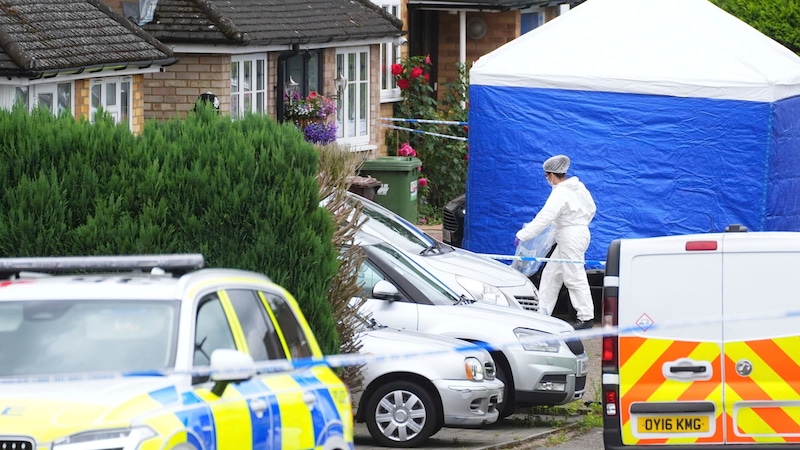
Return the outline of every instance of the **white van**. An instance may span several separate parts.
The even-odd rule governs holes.
[[[660,450],[701,445],[703,449],[753,448],[763,443],[771,448],[800,448],[800,284],[796,278],[800,264],[800,232],[749,232],[743,227],[734,224],[721,233],[615,240],[609,246],[604,283],[603,323],[617,333],[603,337],[602,374],[605,449],[652,447]]]

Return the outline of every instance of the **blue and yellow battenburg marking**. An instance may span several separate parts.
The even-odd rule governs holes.
[[[160,435],[142,446],[143,450],[186,442],[198,449],[238,450],[297,449],[321,449],[324,443],[330,439],[351,437],[353,432],[353,420],[349,394],[330,368],[324,365],[303,367],[285,376],[272,376],[229,385],[221,398],[207,390],[179,394],[175,388],[171,387],[152,392],[148,396],[135,402],[142,405],[142,413],[153,408],[153,402],[158,403],[164,413],[151,416],[143,421]],[[352,448],[351,439],[344,440]]]

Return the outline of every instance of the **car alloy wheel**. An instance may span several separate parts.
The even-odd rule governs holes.
[[[371,435],[381,446],[396,447],[416,447],[429,438],[438,428],[438,408],[434,400],[428,392],[416,383],[403,381],[394,381],[380,387],[372,394],[367,405],[366,425]]]

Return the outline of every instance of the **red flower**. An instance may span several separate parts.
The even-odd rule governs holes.
[[[431,64],[431,59],[429,54],[427,54],[425,58],[425,63],[427,64]]]
[[[316,98],[318,95],[319,94],[315,91],[311,91],[308,96],[307,98],[310,99]]]
[[[398,80],[397,85],[400,89],[408,89],[410,86],[410,81],[407,79],[403,78],[403,79]]]
[[[416,151],[410,145],[407,141],[401,145],[397,151],[397,155],[400,156],[416,156]]]
[[[391,67],[391,73],[396,76],[400,75],[401,74],[403,70],[403,66],[400,64],[393,64]]]
[[[416,67],[412,69],[410,75],[411,78],[417,78],[423,74],[423,69],[418,67]]]
[[[421,187],[426,187],[428,183],[428,181],[427,179],[423,177],[424,178],[419,178],[418,182],[418,186]]]
[[[428,83],[430,78],[430,75],[427,73],[423,75],[423,76],[425,83]]]

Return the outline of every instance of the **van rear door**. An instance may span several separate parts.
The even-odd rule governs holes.
[[[723,277],[723,293],[725,300],[723,313],[724,361],[726,442],[739,444],[754,443],[800,443],[800,323],[800,254],[800,233],[731,233],[724,236]]]
[[[723,330],[722,315],[723,256],[721,249],[722,234],[662,237],[643,239],[621,240],[619,250],[618,324],[619,410],[621,440],[623,445],[719,444],[724,442],[722,375],[723,371],[721,343]]]

